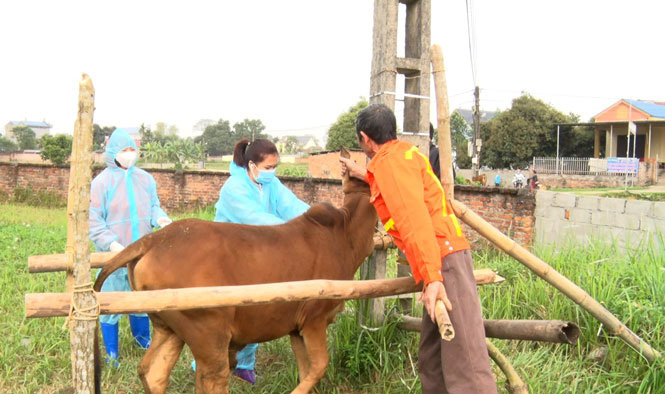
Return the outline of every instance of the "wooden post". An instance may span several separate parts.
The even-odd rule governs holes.
[[[454,199],[454,183],[452,165],[452,149],[450,125],[450,119],[447,90],[447,86],[442,51],[439,45],[432,45],[430,54],[432,65],[432,73],[434,77],[437,111],[437,120],[441,180],[444,190],[446,199],[450,200]]]
[[[96,302],[92,287],[90,270],[89,221],[90,187],[92,172],[92,153],[94,98],[94,88],[90,78],[84,73],[79,86],[79,110],[74,131],[67,205],[68,231],[66,253],[69,263],[67,278],[68,291],[72,292],[71,297],[72,310],[69,317],[71,355],[74,389],[75,393],[94,393],[94,337],[96,333]]]

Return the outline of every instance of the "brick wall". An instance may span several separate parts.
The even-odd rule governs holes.
[[[535,197],[524,189],[489,188],[457,185],[455,189],[455,198],[468,206],[504,233],[510,233],[515,240],[523,245],[529,245],[533,239],[534,223]],[[229,172],[213,171],[186,171],[178,172],[168,169],[149,169],[156,181],[160,202],[167,212],[214,204],[218,199],[220,188],[229,176]],[[48,191],[66,197],[69,177],[69,168],[34,164],[16,164],[0,163],[0,191],[11,195],[17,187]],[[300,178],[285,177],[280,180],[301,199],[311,204],[319,202],[329,202],[336,206],[341,206],[343,199],[341,180],[335,179]],[[481,237],[467,226],[463,225],[465,233],[472,243]],[[95,168],[94,175],[98,174],[103,168]]]
[[[536,206],[534,194],[525,189],[500,188],[456,185],[455,190],[455,199],[463,203],[488,222],[505,234],[509,234],[517,243],[528,247],[532,242],[535,223],[534,212]],[[463,229],[469,241],[473,243],[483,239],[480,235],[464,224]]]
[[[324,152],[312,154],[308,158],[308,170],[311,177],[318,178],[324,178],[341,179],[340,175],[341,169],[341,164],[339,161],[339,151],[334,151],[332,152]],[[361,151],[357,151],[350,151],[351,159],[359,163],[366,163],[366,155]]]

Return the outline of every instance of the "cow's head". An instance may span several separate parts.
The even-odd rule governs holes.
[[[343,191],[345,195],[352,193],[364,193],[369,195],[370,193],[369,185],[365,182],[361,180],[354,177],[349,177],[349,171],[347,170],[344,174],[342,180],[343,187]],[[340,156],[344,158],[350,159],[350,152],[345,147],[341,147]]]

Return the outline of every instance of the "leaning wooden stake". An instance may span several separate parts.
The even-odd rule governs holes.
[[[437,109],[437,122],[439,146],[451,146],[450,125],[450,119],[448,106],[447,85],[445,77],[445,72],[442,53],[439,45],[433,45],[430,50],[430,55],[434,80]],[[454,198],[454,182],[452,168],[452,155],[450,149],[446,150],[440,150],[441,180],[447,204]],[[449,341],[453,339],[455,335],[455,331],[443,302],[437,302],[436,314],[437,318],[437,322],[443,339]],[[444,211],[448,208],[444,206]]]
[[[528,389],[515,370],[510,362],[490,341],[486,339],[486,343],[490,357],[491,357],[504,373],[508,380],[508,389],[510,393],[528,394]]]
[[[97,306],[92,287],[90,272],[90,258],[88,213],[90,200],[89,194],[92,172],[92,153],[94,98],[94,88],[89,77],[84,73],[79,86],[79,107],[78,116],[75,123],[71,161],[67,208],[68,222],[68,233],[66,251],[69,264],[67,286],[71,294],[71,308],[69,316],[71,355],[74,389],[76,393],[94,393],[94,387],[94,337],[96,333]]]
[[[451,147],[450,116],[449,111],[446,79],[442,52],[440,47],[435,44],[430,49],[430,55],[432,66],[432,72],[434,80],[437,110],[437,120],[438,138],[441,176],[441,180],[447,200],[454,200],[454,184],[452,162],[452,149],[442,149],[445,147]]]
[[[487,222],[463,204],[457,201],[453,201],[453,208],[457,216],[482,236],[527,267],[537,275],[552,285],[594,316],[598,320],[603,323],[610,333],[618,336],[648,360],[652,362],[661,355],[648,344],[634,333],[624,324],[585,291],[539,258],[534,255]]]

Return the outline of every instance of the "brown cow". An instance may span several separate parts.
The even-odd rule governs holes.
[[[373,250],[373,230],[377,220],[376,212],[369,201],[369,186],[363,182],[346,176],[343,181],[344,203],[340,210],[326,203],[314,205],[303,215],[279,226],[255,226],[188,219],[175,222],[164,229],[146,236],[129,246],[108,262],[98,277],[94,287],[99,292],[103,281],[114,271],[127,264],[130,282],[135,291],[208,286],[244,285],[317,279],[350,280],[361,263]],[[137,368],[146,393],[165,393],[170,373],[186,342],[196,359],[196,393],[227,393],[230,370],[235,362],[235,353],[247,344],[272,340],[288,334],[297,359],[300,382],[292,393],[308,393],[323,376],[329,360],[326,344],[326,328],[343,308],[343,300],[315,300],[263,305],[149,313],[154,329],[152,344]]]

